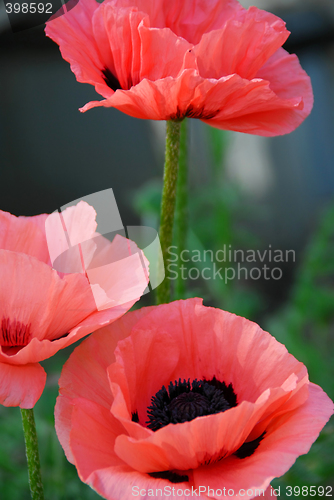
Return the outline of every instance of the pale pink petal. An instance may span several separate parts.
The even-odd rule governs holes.
[[[148,285],[148,270],[149,264],[142,251],[131,241],[117,234],[111,243],[106,238],[98,237],[94,239],[97,248],[89,266],[86,270],[86,274],[91,286],[97,308],[100,311],[109,307],[119,306],[139,299]]]
[[[23,366],[15,366],[0,362],[0,403],[6,407],[17,406],[28,409],[33,407],[40,397],[44,389],[46,378],[46,374],[43,368],[38,363],[32,364],[27,364]]]
[[[27,219],[28,219],[33,223],[41,230],[45,237],[45,222],[47,218],[48,218],[50,214],[39,214],[31,217],[21,216],[22,218]]]
[[[250,80],[255,77],[256,73],[286,40],[289,34],[285,27],[285,23],[280,19],[264,11],[261,11],[255,7],[251,7],[242,18],[228,20],[222,29],[212,31],[204,35],[199,43],[194,49],[200,74],[203,78],[219,78],[233,74],[237,74],[242,78]]]
[[[239,79],[236,75],[225,83],[223,78],[207,92],[207,102],[211,103],[211,107],[218,107],[219,102],[222,106],[220,112],[210,120],[210,124],[219,128],[228,129],[268,136],[287,133],[297,127],[309,114],[313,105],[313,94],[310,79],[300,65],[298,59],[295,55],[290,55],[283,49],[278,49],[257,74],[255,79],[249,82]],[[223,90],[225,86],[226,97],[223,99]]]
[[[91,261],[96,247],[94,240],[95,232],[97,225],[96,220],[96,214],[95,209],[83,201],[81,201],[75,206],[69,207],[60,213],[56,212],[49,215],[45,221],[45,232],[52,265],[59,273],[84,273],[86,268]]]
[[[70,463],[74,464],[75,460],[71,450],[69,441],[72,418],[73,405],[71,399],[62,396],[58,396],[55,407],[54,411],[55,421],[55,427],[58,438],[64,450],[67,459]]]
[[[89,316],[70,331],[67,335],[55,340],[39,340],[34,337],[27,346],[18,350],[13,348],[6,350],[0,348],[0,361],[13,364],[22,364],[40,361],[49,358],[61,349],[67,347],[88,334],[92,332],[108,325],[125,314],[132,306],[135,301],[115,307],[102,311],[98,311],[89,315]]]
[[[196,90],[196,96],[191,103],[189,111],[185,115],[199,118],[213,126],[237,131],[242,125],[244,132],[262,135],[272,135],[275,129],[285,134],[284,130],[293,125],[288,122],[289,117],[293,117],[294,121],[300,123],[300,118],[295,110],[302,110],[304,106],[302,98],[291,95],[291,99],[280,99],[271,89],[268,81],[257,78],[250,81],[243,79],[235,74],[227,77],[223,77],[219,80],[201,80]],[[264,120],[263,124],[260,119],[261,115],[271,117],[270,129]]]
[[[159,390],[165,382],[170,380],[178,363],[180,354],[180,346],[164,328],[160,326],[158,330],[155,326],[147,328],[147,322],[145,321],[146,329],[142,330],[139,323],[132,331],[132,336],[119,343],[115,352],[116,358],[119,362],[112,364],[108,370],[108,375],[111,382],[121,386],[121,392],[127,400],[127,411],[131,421],[130,412],[138,412],[139,419],[143,424],[147,418],[146,412],[147,408],[150,404],[151,397]],[[154,378],[147,375],[154,372]],[[112,409],[116,416],[117,411]],[[145,315],[144,319],[149,316]]]
[[[209,497],[199,494],[197,488],[196,493],[192,492],[192,481],[174,484],[167,480],[153,478],[145,474],[138,473],[125,465],[120,465],[94,471],[87,479],[87,483],[102,496],[110,500],[127,500],[137,497],[144,500],[149,500],[153,498],[164,500],[170,500],[173,496],[173,487],[175,497],[182,500],[186,500],[190,498],[198,498],[203,500],[207,500]]]
[[[111,73],[112,74],[116,75],[114,60],[111,48],[109,39],[109,35],[106,29],[105,22],[105,18],[100,13],[100,9],[96,9],[92,18],[92,27],[93,35],[95,39],[97,49],[99,53],[101,62],[103,63],[103,70],[108,68]],[[101,86],[99,90],[96,84],[96,89],[99,93],[105,97],[112,95],[113,91],[108,85]],[[102,75],[103,79],[105,83],[106,76]]]
[[[105,67],[105,63],[103,59],[105,52],[101,52],[95,40],[95,36],[92,25],[92,18],[95,11],[99,8],[100,4],[94,0],[85,0],[80,2],[72,9],[65,14],[57,17],[46,24],[46,35],[53,39],[60,47],[63,58],[71,64],[71,69],[79,82],[90,83],[94,85],[97,92],[101,94],[105,97],[109,97],[113,92],[105,83],[102,71]]]
[[[60,279],[57,273],[45,264],[30,256],[10,251],[0,250],[0,291],[1,317],[18,321],[24,325],[29,325],[32,337],[40,340],[46,339],[52,340],[64,335],[90,314],[96,310],[90,287],[86,278],[81,275],[68,275],[64,279]]]
[[[270,499],[272,500],[274,496],[274,490],[270,485],[265,491],[265,493],[263,497],[263,498]]]
[[[290,132],[300,125],[311,111],[313,104],[313,93],[310,79],[300,65],[298,59],[295,55],[290,55],[281,47],[268,61],[249,84],[255,84],[255,90],[239,102],[245,105],[244,112],[229,112],[228,107],[224,106],[226,111],[210,120],[210,124],[219,128],[267,136],[280,135]],[[220,93],[217,87],[215,91],[216,96],[212,95],[210,99],[220,100]],[[231,95],[236,104],[238,95]],[[259,90],[256,92],[256,85]]]
[[[59,423],[57,427],[58,437],[69,460],[73,463],[74,459],[69,444],[69,436],[71,424],[72,405],[70,401],[74,398],[84,398],[106,408],[110,408],[113,401],[113,397],[110,390],[110,385],[107,373],[107,367],[116,361],[114,353],[118,341],[128,336],[134,324],[143,316],[149,313],[152,308],[143,308],[124,316],[122,321],[118,321],[101,329],[81,343],[70,356],[69,361],[65,363],[59,382],[60,390],[60,395],[57,399],[55,410],[56,419]]]
[[[66,276],[61,280],[62,284],[62,290],[56,290],[48,297],[50,306],[45,317],[45,332],[44,339],[51,340],[55,340],[66,334],[71,332],[88,316],[95,313],[96,309],[96,305],[92,295],[91,288],[85,277],[81,275],[74,274]],[[41,320],[40,324],[44,326]]]
[[[33,338],[25,348],[0,348],[0,361],[6,363],[17,365],[23,365],[29,363],[36,363],[52,356],[61,349],[73,343],[81,337],[70,334],[66,336],[66,334],[61,338],[53,341],[47,340],[38,340],[37,338]]]
[[[102,4],[100,8],[96,13],[94,17],[103,17],[104,21],[105,29],[108,35],[111,50],[113,58],[113,67],[107,67],[118,81],[120,88],[126,90],[139,83],[139,79],[141,63],[141,46],[138,28],[140,25],[147,26],[149,25],[148,17],[141,12],[137,12],[134,8],[122,9],[115,9],[111,2],[107,2]]]
[[[6,212],[0,211],[0,248],[17,252],[21,252],[32,256],[43,262],[48,263],[49,259],[47,246],[44,234],[34,222],[35,218],[25,217],[18,217]]]
[[[199,42],[203,34],[209,31],[219,28],[224,25],[226,21],[232,17],[237,17],[246,11],[236,0],[204,0],[184,0],[181,2],[178,0],[171,0],[167,2],[160,0],[155,1],[149,0],[115,0],[115,4],[119,7],[125,7],[136,6],[139,10],[148,14],[150,18],[151,26],[159,28],[168,27],[179,36],[194,44]]]
[[[69,238],[70,244],[73,246],[90,239],[95,233],[97,227],[96,218],[96,212],[94,208],[84,201],[82,199],[77,205],[66,208],[65,210],[60,213]]]
[[[195,487],[190,478],[188,482],[173,484],[166,480],[162,479],[155,479],[145,474],[141,474],[126,467],[121,465],[117,467],[112,467],[95,471],[87,480],[87,483],[101,495],[108,499],[126,500],[137,496],[145,500],[149,500],[153,498],[164,500],[170,500],[173,496],[173,486],[174,488],[174,497],[184,500],[191,498],[208,499],[213,498],[212,488],[209,492],[209,486],[205,483],[206,486],[201,485],[202,489],[200,493],[198,487]],[[272,499],[276,497],[270,495],[272,489],[269,485],[264,494],[258,498]],[[224,498],[223,491],[224,485],[222,482],[218,490],[222,491],[218,499]],[[228,499],[228,491],[226,488],[225,495]],[[209,493],[208,497],[205,493]],[[240,494],[237,498],[241,498]]]
[[[114,451],[115,438],[125,430],[122,426],[107,409],[91,401],[76,399],[72,401],[73,405],[72,416],[72,425],[70,433],[70,447],[75,458],[75,464],[78,470],[81,479],[85,481],[94,470],[107,467],[120,465],[120,461]]]
[[[141,61],[141,52],[138,28],[140,24],[148,25],[148,19],[142,12],[138,12],[132,7],[125,9],[115,9],[112,2],[106,2],[101,5],[92,0],[85,0],[80,2],[66,14],[48,22],[46,28],[46,34],[59,44],[63,58],[71,63],[71,68],[80,82],[93,84],[97,92],[106,97],[111,96],[119,88],[127,89],[139,82],[139,77]],[[78,30],[78,20],[84,19],[83,25]]]
[[[113,401],[111,409],[112,414],[120,421],[133,440],[140,440],[152,437],[153,432],[149,429],[141,424],[133,421],[132,417],[136,415],[138,416],[140,410],[137,410],[135,405],[131,410],[130,396],[124,375],[124,372],[119,372],[108,369],[108,376],[114,378],[117,373],[120,377],[118,381],[119,385],[110,381],[110,385],[113,397]],[[157,449],[156,445],[151,446],[148,442],[148,447],[151,448]],[[144,420],[142,424],[145,424],[146,420]],[[124,388],[125,392],[122,392]],[[152,460],[149,457],[148,460]]]
[[[270,88],[275,92],[280,99],[289,99],[301,96],[303,97],[304,108],[299,113],[299,120],[303,119],[310,113],[313,106],[313,92],[310,78],[301,67],[297,56],[289,53],[280,47],[276,52],[264,65],[257,73],[256,77],[269,81]]]
[[[106,326],[117,319],[124,315],[134,304],[138,299],[137,299],[125,304],[115,306],[105,310],[99,311],[93,313],[87,318],[81,322],[75,327],[71,331],[69,336],[67,337],[68,341],[65,345],[70,345],[75,341],[92,332]]]
[[[140,37],[142,55],[150,54],[150,57],[142,57],[140,76],[140,80],[147,78],[148,80],[155,81],[163,78],[172,77],[176,78],[183,67],[185,53],[193,47],[192,45],[182,38],[178,37],[168,28],[161,29],[151,28],[141,25],[138,30]],[[160,64],[156,63],[160,60]]]
[[[234,0],[213,0],[210,2],[203,0],[198,1],[194,4],[191,0],[187,0],[181,3],[175,0],[165,7],[165,20],[167,26],[171,27],[175,33],[193,43],[198,43],[205,32],[211,31],[225,24],[228,19],[232,17],[236,17],[245,11],[238,2]]]
[[[139,319],[147,314],[153,308],[149,307],[133,311],[131,315],[125,315],[122,320],[113,323],[101,329],[81,343],[70,356],[70,361],[66,362],[59,381],[60,389],[60,395],[68,397],[83,397],[109,409],[114,398],[111,395],[107,369],[110,365],[115,362],[115,356],[114,352],[118,342],[128,336],[133,326]]]

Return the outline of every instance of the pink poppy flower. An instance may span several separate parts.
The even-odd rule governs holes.
[[[108,500],[127,500],[135,496],[167,499],[173,493],[183,500],[196,494],[203,499],[224,497],[248,499],[265,494],[270,497],[269,482],[289,469],[299,455],[307,453],[333,411],[333,404],[320,387],[309,382],[306,367],[288,353],[285,347],[257,325],[245,319],[220,310],[203,306],[201,299],[190,299],[131,312],[113,324],[95,333],[77,348],[64,366],[60,381],[60,391],[55,410],[57,434],[69,461],[75,464],[81,479]]]
[[[46,214],[34,217],[16,217],[0,210],[0,403],[7,406],[33,407],[44,389],[46,374],[39,362],[55,354],[58,350],[66,347],[91,332],[114,321],[126,312],[140,297],[147,285],[147,280],[136,245],[118,235],[111,243],[96,233],[95,210],[82,200],[77,206],[66,209],[62,214],[68,237],[75,246],[82,241],[86,251],[81,256],[86,259],[93,274],[93,281],[88,279],[89,270],[81,268],[81,272],[69,273],[59,273],[51,267],[48,247],[59,249],[62,243],[62,235],[57,228],[57,214],[50,215],[49,226],[52,230],[47,243],[45,228]],[[68,265],[75,265],[76,254],[68,254],[65,260]],[[113,273],[108,273],[104,264],[113,261]]]
[[[285,134],[295,129],[309,114],[313,105],[313,94],[309,77],[302,69],[296,56],[290,55],[281,47],[289,35],[284,22],[273,14],[252,7],[247,11],[235,0],[183,0],[106,0],[101,4],[93,0],[81,0],[69,11],[49,21],[45,33],[59,45],[63,58],[68,61],[79,82],[92,84],[104,100],[88,102],[80,111],[84,111],[97,106],[113,107],[136,118],[159,120],[180,119],[186,117],[198,118],[218,128],[266,136]]]

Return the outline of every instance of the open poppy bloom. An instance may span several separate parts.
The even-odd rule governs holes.
[[[16,217],[0,210],[0,403],[6,406],[19,406],[23,408],[32,408],[44,389],[46,374],[39,362],[53,355],[60,349],[66,347],[89,333],[119,318],[137,301],[147,286],[147,272],[142,266],[138,248],[133,242],[118,236],[111,242],[96,233],[95,210],[82,200],[78,205],[66,209],[62,214],[67,236],[75,245],[75,250],[81,241],[86,251],[80,254],[93,274],[93,282],[88,278],[90,270],[83,268],[79,271],[64,274],[52,268],[49,249],[59,249],[62,243],[62,235],[57,228],[57,214],[28,217]],[[76,265],[76,252],[63,253],[68,267]],[[112,260],[113,273],[106,273],[106,254],[108,263]],[[50,232],[47,242],[45,227],[47,219]]]
[[[75,464],[81,479],[109,500],[127,500],[135,496],[146,499],[150,497],[166,499],[173,494],[184,500],[190,495],[203,498],[240,497],[247,499],[263,495],[272,479],[286,473],[299,455],[307,453],[333,411],[333,404],[320,387],[309,382],[306,367],[287,352],[286,348],[257,325],[245,319],[220,310],[203,306],[201,299],[190,299],[131,312],[109,326],[95,333],[77,347],[64,366],[60,381],[60,391],[55,410],[57,434],[69,461]]]
[[[247,11],[235,0],[182,0],[106,0],[101,4],[93,0],[80,0],[73,8],[64,14],[60,12],[46,24],[46,34],[59,44],[63,58],[68,61],[79,82],[92,84],[104,100],[91,102],[82,107],[81,112],[97,106],[113,107],[136,118],[159,120],[181,119],[185,117],[198,118],[218,128],[266,136],[285,134],[295,129],[309,114],[313,105],[313,95],[309,77],[302,69],[296,56],[290,55],[281,47],[289,35],[284,22],[273,14],[252,7]]]

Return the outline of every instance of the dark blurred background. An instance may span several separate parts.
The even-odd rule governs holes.
[[[99,108],[82,114],[77,109],[90,100],[99,98],[92,86],[77,83],[67,63],[61,58],[58,46],[44,35],[44,26],[12,33],[4,9],[0,9],[1,28],[0,49],[1,78],[0,83],[0,129],[1,181],[0,190],[1,208],[16,214],[30,215],[54,210],[61,205],[79,197],[109,187],[113,188],[123,216],[128,224],[138,221],[131,202],[131,192],[153,177],[161,177],[163,145],[152,130],[158,125],[128,117],[115,110]],[[315,96],[315,104],[312,114],[300,128],[290,135],[269,139],[232,134],[231,142],[237,144],[234,150],[239,153],[233,156],[233,144],[229,153],[229,175],[237,179],[247,195],[254,198],[271,215],[261,229],[271,242],[298,247],[304,243],[320,207],[332,197],[334,189],[334,141],[334,98],[333,94],[334,46],[333,2],[288,2],[272,0],[265,5],[286,20],[288,28],[292,33],[285,46],[290,52],[296,52],[304,68],[311,75]],[[191,168],[191,182],[197,183],[201,170],[205,169],[206,155],[195,153]],[[203,147],[203,140],[198,141],[197,135],[204,135],[202,126],[191,124],[192,145]]]

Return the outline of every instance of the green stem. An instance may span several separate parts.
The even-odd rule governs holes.
[[[25,440],[26,452],[28,468],[30,491],[32,500],[44,500],[43,486],[41,476],[38,446],[37,436],[34,415],[33,409],[21,409],[22,422]]]
[[[168,264],[169,248],[172,244],[173,227],[175,207],[176,190],[178,167],[179,154],[180,134],[181,122],[170,120],[166,122],[166,140],[165,159],[164,174],[160,221],[160,230],[159,234],[165,268],[165,278],[161,284],[157,289],[157,304],[166,303],[170,301],[170,294],[171,280],[169,279],[170,273],[168,270]]]
[[[187,201],[188,203],[187,174],[187,121],[186,119],[181,123],[180,144],[179,169],[177,185],[175,232],[177,251],[179,259],[179,263],[181,264],[181,253],[186,247],[188,223],[188,218]],[[186,286],[185,287],[186,282],[183,278],[181,273],[179,271],[176,282],[175,295],[176,300],[185,298]]]

